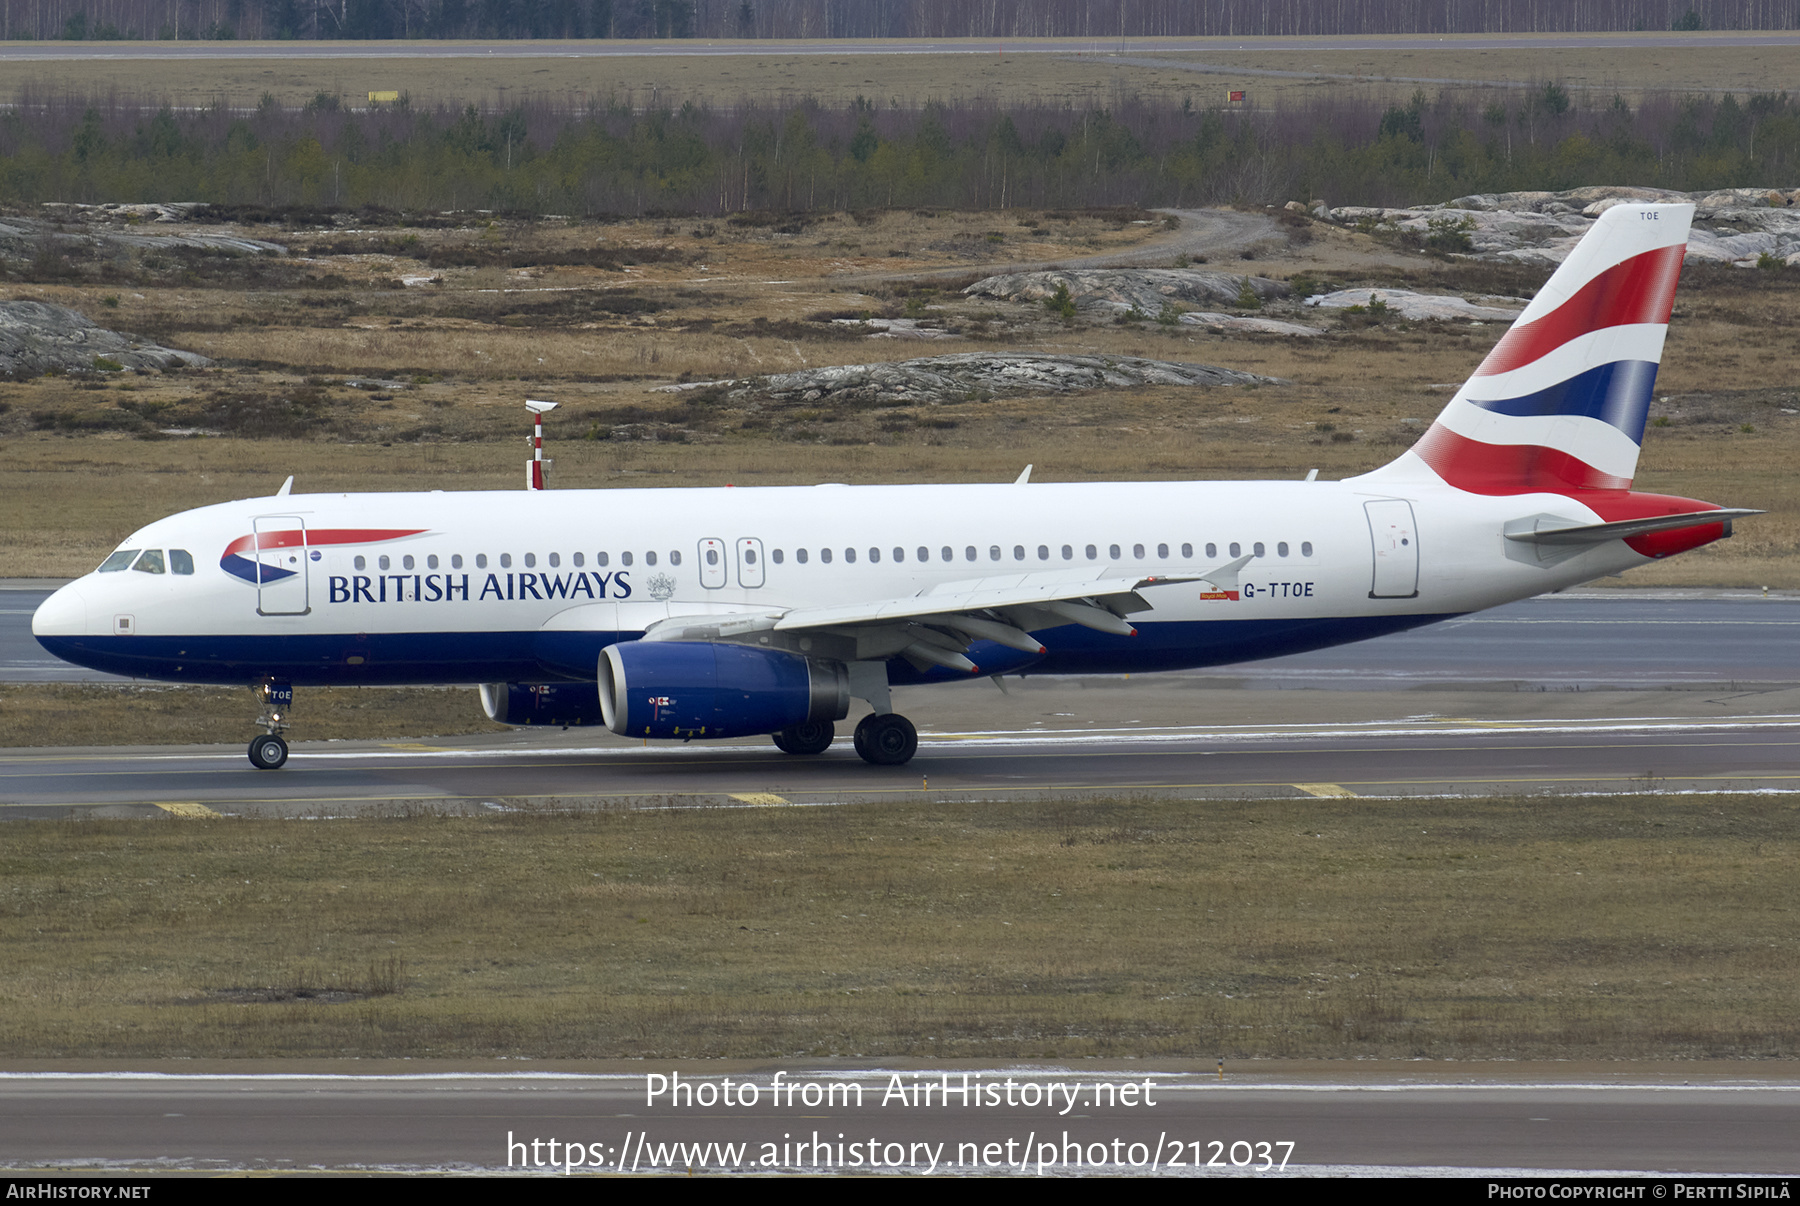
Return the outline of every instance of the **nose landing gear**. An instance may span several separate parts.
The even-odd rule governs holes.
[[[253,766],[259,769],[271,770],[280,768],[288,758],[288,745],[281,736],[274,734],[266,734],[253,739],[248,745],[248,757]]]
[[[257,691],[262,704],[262,711],[255,723],[264,729],[264,734],[252,740],[248,747],[248,759],[258,770],[274,770],[284,766],[289,754],[288,744],[280,734],[288,729],[293,697],[292,683],[272,679],[264,681]]]

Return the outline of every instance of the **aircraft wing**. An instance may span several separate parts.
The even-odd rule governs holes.
[[[905,656],[921,669],[934,665],[970,673],[979,669],[966,655],[971,645],[984,639],[1034,656],[1045,649],[1031,633],[1072,623],[1115,635],[1132,636],[1137,631],[1125,617],[1153,607],[1140,592],[1150,587],[1204,581],[1225,590],[1236,589],[1238,573],[1252,558],[1244,557],[1211,569],[1146,576],[1077,569],[1019,573],[940,583],[913,596],[830,606],[668,618],[649,627],[645,640],[705,640],[787,645],[774,637],[805,637],[826,643],[831,655],[853,662]]]

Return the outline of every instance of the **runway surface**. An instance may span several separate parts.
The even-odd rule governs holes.
[[[1442,46],[1461,50],[1666,49],[1800,46],[1800,31],[1759,31],[1696,33],[1638,31],[1591,34],[1326,36],[1219,38],[906,39],[745,41],[685,39],[659,42],[524,40],[443,42],[405,41],[373,42],[12,42],[0,44],[0,62],[155,59],[174,60],[308,60],[473,58],[756,57],[832,56],[992,55],[1003,48],[1006,54],[1098,55],[1221,52],[1416,50]]]
[[[1384,1076],[1347,1063],[1335,1072],[1215,1076],[1133,1063],[1118,1067],[879,1070],[817,1069],[722,1071],[646,1064],[633,1072],[367,1075],[2,1075],[0,1084],[0,1169],[129,1172],[186,1170],[517,1170],[675,1173],[738,1170],[1056,1174],[1103,1172],[1150,1175],[1289,1175],[1393,1172],[1534,1175],[1553,1173],[1779,1174],[1793,1171],[1800,1084],[1769,1079],[1609,1072],[1576,1083],[1472,1066],[1454,1077],[1387,1066]],[[728,1075],[735,1095],[730,1106],[694,1104],[724,1091]],[[671,1102],[678,1076],[697,1097]],[[647,1072],[667,1078],[653,1104]]]
[[[0,816],[204,814],[334,816],[373,811],[765,803],[830,804],[914,796],[967,800],[1145,792],[1198,799],[1582,792],[1798,790],[1800,779],[1800,599],[1670,593],[1649,597],[1598,593],[1534,600],[1418,631],[1313,654],[1187,674],[1022,681],[1004,696],[986,682],[900,691],[895,704],[921,728],[919,756],[900,769],[864,765],[844,739],[818,759],[783,756],[765,741],[638,745],[597,729],[529,730],[418,742],[305,742],[305,691],[296,700],[293,757],[282,772],[255,772],[239,746],[0,750]],[[31,591],[6,591],[0,648],[7,676],[32,682],[91,676],[28,653]]]
[[[792,758],[761,742],[645,747],[583,731],[457,739],[436,743],[297,743],[286,769],[256,772],[238,747],[11,750],[0,753],[0,818],[25,819],[99,810],[103,815],[205,814],[322,817],[425,809],[459,812],[514,808],[643,807],[701,804],[833,804],[926,797],[946,801],[1147,793],[1193,799],[1537,794],[1582,792],[1800,790],[1800,716],[1611,718],[1581,721],[1476,721],[1446,718],[1337,724],[1101,727],[922,734],[918,757],[902,768],[866,766],[842,740],[821,758]]]

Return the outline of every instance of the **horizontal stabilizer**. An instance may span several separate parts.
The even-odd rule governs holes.
[[[1558,546],[1589,545],[1653,533],[1724,522],[1728,526],[1733,519],[1763,514],[1760,510],[1719,508],[1680,514],[1648,517],[1607,523],[1583,524],[1553,516],[1543,515],[1508,523],[1504,534],[1507,540],[1523,543]]]

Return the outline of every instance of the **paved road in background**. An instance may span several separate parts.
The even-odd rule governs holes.
[[[1800,46],[1800,31],[1691,33],[1644,31],[1583,34],[1317,37],[1029,39],[736,41],[699,39],[653,42],[612,40],[316,42],[0,42],[0,62],[133,60],[347,60],[352,59],[708,57],[874,56],[1032,54],[1103,56],[1208,52],[1309,52],[1430,49],[1485,50],[1758,48]]]

